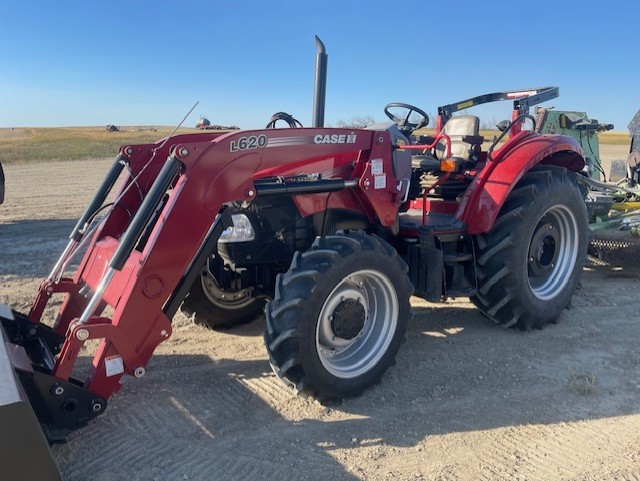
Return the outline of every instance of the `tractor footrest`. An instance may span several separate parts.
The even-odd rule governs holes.
[[[452,290],[447,290],[446,293],[446,297],[451,298],[469,297],[475,295],[477,291],[475,288],[470,288],[466,289]]]

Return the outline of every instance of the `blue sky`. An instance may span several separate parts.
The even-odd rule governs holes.
[[[185,124],[193,125],[203,113],[214,123],[261,129],[274,112],[286,111],[308,126],[311,122],[316,33],[325,43],[329,57],[326,122],[330,124],[368,114],[381,121],[384,104],[394,101],[411,103],[432,114],[441,105],[488,92],[551,85],[560,86],[561,96],[548,104],[560,109],[585,111],[592,117],[623,130],[640,107],[640,66],[637,35],[640,12],[638,1],[580,2],[575,1],[499,2],[444,1],[439,2],[349,1],[304,2],[300,1],[96,1],[32,2],[5,0],[0,5],[0,29],[3,36],[0,59],[0,127],[104,125],[176,125],[196,100],[201,102]],[[505,102],[475,112],[486,121],[508,118],[510,106]]]

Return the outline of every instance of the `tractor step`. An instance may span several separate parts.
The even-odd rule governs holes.
[[[451,214],[435,212],[425,216],[423,221],[422,211],[411,209],[405,213],[401,214],[399,222],[400,230],[403,235],[417,237],[422,233],[429,233],[433,232],[441,242],[455,241],[462,235],[466,234],[466,225]]]
[[[25,481],[38,479],[55,481],[62,479],[55,461],[52,456],[46,437],[41,429],[40,423],[16,374],[15,367],[20,366],[26,368],[30,367],[30,361],[23,347],[10,343],[3,329],[0,327],[0,450],[2,478],[14,481]],[[7,319],[12,319],[12,311],[5,305],[0,305],[0,317]]]
[[[413,209],[400,216],[400,230],[407,242],[405,260],[409,267],[409,275],[417,296],[432,302],[438,302],[447,297],[467,297],[476,294],[475,282],[469,279],[466,266],[474,262],[474,255],[467,242],[466,225],[452,215],[445,213],[434,213],[425,217],[423,225],[422,213]]]

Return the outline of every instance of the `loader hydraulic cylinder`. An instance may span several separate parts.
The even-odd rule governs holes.
[[[161,201],[167,190],[182,167],[182,163],[171,155],[167,160],[150,190],[120,241],[119,245],[110,262],[109,266],[116,270],[121,270],[136,245],[153,214]]]
[[[259,197],[274,195],[299,195],[321,193],[336,192],[348,187],[357,187],[359,181],[353,180],[349,181],[341,180],[320,180],[308,182],[272,183],[256,184],[256,190]]]
[[[112,166],[95,195],[93,199],[83,214],[78,221],[71,234],[70,239],[78,243],[83,237],[85,224],[86,224],[102,205],[121,173],[127,160],[123,155],[119,155]]]

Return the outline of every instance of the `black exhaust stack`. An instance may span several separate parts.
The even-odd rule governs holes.
[[[313,112],[312,127],[324,127],[325,102],[326,98],[327,56],[323,42],[315,35],[316,46],[317,50],[315,78]]]

